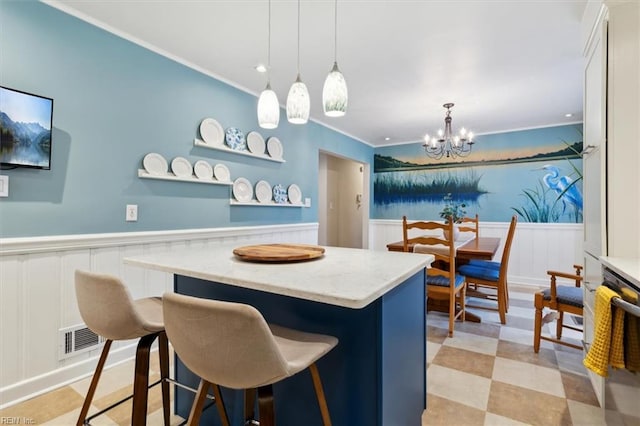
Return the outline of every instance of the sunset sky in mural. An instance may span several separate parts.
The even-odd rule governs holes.
[[[477,136],[472,152],[466,157],[459,157],[455,159],[446,159],[434,160],[426,155],[421,142],[408,144],[391,146],[377,149],[375,154],[390,156],[398,160],[418,164],[436,164],[444,161],[449,162],[492,161],[510,159],[548,153],[564,149],[568,146],[564,142],[571,144],[582,140],[582,123],[572,125],[557,127],[536,129]]]

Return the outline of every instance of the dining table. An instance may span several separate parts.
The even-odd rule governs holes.
[[[473,237],[472,239],[456,242],[456,265],[466,264],[470,259],[492,260],[500,245],[501,239],[497,237]],[[448,312],[449,307],[447,302],[430,300],[427,300],[427,310],[432,310],[444,312]],[[404,251],[404,243],[402,240],[387,244],[388,251]],[[477,315],[468,311],[465,314],[465,320],[473,322],[481,322],[481,318]],[[419,250],[415,250],[426,254],[430,251],[424,245],[420,245]],[[414,252],[414,244],[408,244],[408,252]],[[435,252],[443,247],[434,246],[433,251]]]
[[[461,241],[460,246],[456,248],[456,261],[458,264],[462,264],[469,260],[474,259],[491,260],[494,256],[497,250],[500,245],[501,239],[497,237],[475,237],[465,241]],[[404,251],[404,244],[402,240],[386,244],[388,251]],[[408,247],[409,252],[413,252],[414,244],[409,244]]]

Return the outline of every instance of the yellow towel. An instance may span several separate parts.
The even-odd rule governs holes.
[[[636,372],[640,372],[640,334],[638,318],[632,315],[626,315],[625,330],[624,345],[625,353],[625,366],[629,371]],[[638,299],[638,294],[626,288],[622,288],[623,299],[635,304]]]
[[[605,286],[599,286],[595,295],[595,320],[594,339],[588,352],[583,362],[586,367],[603,377],[607,377],[610,355],[612,331],[612,313],[611,300],[615,297],[619,297],[617,293]],[[622,334],[622,328],[617,332]],[[613,331],[613,335],[616,336],[616,331]],[[619,324],[620,328],[623,325]]]
[[[636,372],[640,372],[640,333],[638,321],[638,318],[632,315],[627,315],[625,331],[625,366],[629,371]]]
[[[612,336],[611,337],[611,346],[609,354],[609,364],[615,368],[625,368],[624,351],[624,344],[623,340],[624,334],[624,328],[625,312],[623,309],[613,306],[613,323],[611,329]]]

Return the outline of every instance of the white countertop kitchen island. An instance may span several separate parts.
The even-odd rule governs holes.
[[[434,260],[432,255],[327,247],[323,257],[308,261],[289,263],[255,263],[242,261],[233,255],[233,250],[241,243],[194,250],[188,249],[129,257],[124,260],[127,264],[174,273],[174,292],[200,297],[249,303],[260,310],[267,321],[306,331],[335,335],[339,340],[338,347],[318,362],[333,423],[378,425],[419,424],[426,402],[426,353],[425,268]],[[322,424],[309,375],[300,373],[274,386],[276,417],[279,424]],[[176,391],[176,411],[187,418],[193,396],[188,391]],[[228,413],[241,413],[242,393],[225,389]],[[176,379],[186,384],[195,385],[198,380],[176,360]],[[209,409],[207,424],[217,424],[217,413]]]

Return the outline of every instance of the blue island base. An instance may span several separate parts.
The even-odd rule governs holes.
[[[333,424],[337,426],[369,426],[373,425],[396,426],[420,425],[422,413],[426,406],[426,331],[424,269],[375,301],[362,309],[353,309],[252,290],[179,275],[174,276],[174,288],[176,293],[212,299],[240,302],[253,305],[262,313],[268,322],[305,331],[333,335],[339,339],[338,346],[317,362]],[[279,426],[323,425],[309,370],[306,370],[273,385],[276,421]],[[243,392],[222,388],[223,397],[232,425],[243,425]],[[176,412],[184,418],[188,417],[194,394],[176,386]],[[199,381],[176,357],[176,380],[196,389]],[[201,424],[220,425],[217,409],[213,407],[205,411]]]

